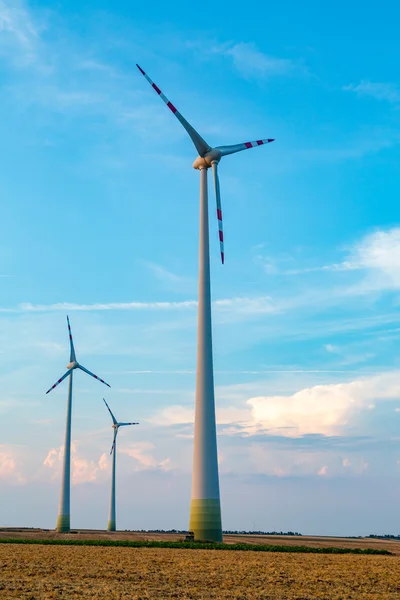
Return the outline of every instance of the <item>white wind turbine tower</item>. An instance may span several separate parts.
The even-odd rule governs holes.
[[[196,540],[222,541],[222,533],[218,468],[213,370],[212,349],[211,304],[209,249],[207,170],[212,168],[214,178],[221,258],[224,264],[224,245],[220,191],[218,172],[218,165],[222,157],[248,149],[270,143],[274,139],[264,139],[234,145],[211,147],[187,121],[141,68],[136,66],[186,130],[199,154],[192,166],[200,171],[200,231],[199,254],[198,321],[198,334],[196,380],[196,399],[194,433],[194,449],[191,504],[190,515],[190,528]]]
[[[69,319],[67,315],[67,317],[70,345],[70,362],[67,366],[67,372],[45,393],[47,394],[60,384],[65,378],[69,377],[69,385],[65,437],[64,450],[63,467],[61,489],[57,524],[56,528],[58,532],[70,532],[70,491],[71,469],[71,426],[72,396],[73,370],[79,369],[88,374],[107,386],[112,387],[96,375],[91,372],[77,362]]]
[[[108,523],[108,531],[116,531],[116,442],[119,429],[122,426],[137,425],[140,423],[132,422],[118,422],[112,412],[105,399],[103,397],[103,400],[111,416],[113,423],[114,434],[113,441],[110,453],[113,455],[112,469],[111,490],[110,507]]]

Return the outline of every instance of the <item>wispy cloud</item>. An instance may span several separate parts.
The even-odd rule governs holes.
[[[195,279],[177,274],[161,265],[148,261],[141,261],[144,266],[149,270],[160,283],[162,283],[164,288],[177,292],[189,292],[196,288],[196,283]]]
[[[264,53],[257,48],[255,44],[242,42],[232,46],[221,50],[224,55],[231,58],[236,69],[244,78],[254,78],[265,79],[276,76],[288,75],[295,70],[296,66],[291,60],[287,59],[273,57]]]
[[[27,9],[24,2],[17,0],[10,1],[4,0],[0,0],[0,55],[5,56],[17,67],[25,67],[32,64],[37,58],[38,44],[40,37],[40,26],[35,21]]]
[[[313,267],[308,267],[297,269],[288,269],[282,272],[286,275],[296,275],[300,274],[316,272],[321,271],[347,271],[356,270],[360,268],[358,264],[348,261],[344,261],[341,263],[336,263],[329,265],[325,265]]]
[[[77,311],[115,311],[146,310],[170,310],[194,308],[197,306],[197,301],[191,300],[179,302],[132,302],[110,303],[79,304],[73,303],[60,303],[45,305],[39,305],[28,303],[22,303],[14,308],[0,308],[0,311],[9,312],[15,312],[28,313],[32,312]]]
[[[186,42],[186,48],[196,51],[203,57],[212,58],[219,55],[225,58],[231,62],[235,70],[243,77],[247,79],[258,79],[262,80],[280,76],[287,76],[296,72],[306,70],[297,62],[288,58],[275,57],[260,50],[254,42],[244,42],[226,41],[224,42],[201,38],[203,39]]]
[[[0,0],[0,59],[13,76],[2,92],[13,98],[19,106],[45,109],[44,119],[60,113],[74,119],[87,117],[82,126],[91,127],[93,115],[103,116],[105,128],[111,124],[117,131],[124,132],[128,129],[132,130],[140,137],[156,135],[160,127],[164,127],[169,134],[178,136],[182,133],[171,121],[166,111],[159,110],[146,101],[146,97],[138,87],[139,76],[132,78],[132,73],[127,74],[121,71],[111,62],[104,61],[102,48],[95,45],[86,47],[61,18],[54,20],[54,13],[41,11],[39,7],[31,8],[28,2],[21,0]],[[52,36],[47,35],[48,30],[52,31]]]
[[[396,227],[386,230],[381,230],[365,235],[359,240],[348,246],[343,260],[319,266],[304,266],[278,271],[280,275],[312,277],[311,284],[301,287],[297,293],[292,287],[288,290],[281,278],[274,296],[241,296],[217,299],[213,303],[214,323],[228,325],[234,323],[266,320],[270,314],[279,317],[301,311],[303,316],[310,313],[310,307],[317,306],[321,314],[330,307],[339,306],[347,306],[351,309],[355,309],[355,302],[362,298],[368,303],[371,299],[390,294],[400,289],[400,228]],[[59,312],[119,312],[124,311],[137,312],[186,314],[187,318],[181,327],[192,330],[195,326],[195,314],[197,307],[197,300],[191,298],[182,301],[162,300],[164,301],[98,302],[85,304],[69,302],[50,304],[21,303],[15,306],[0,306],[0,313],[8,314],[15,313],[27,314]],[[331,318],[316,328],[310,326],[310,321],[291,323],[290,327],[284,327],[281,317],[272,328],[268,326],[268,336],[290,335],[298,338],[302,336],[312,337],[381,327],[388,323],[398,323],[398,318],[391,310],[376,316],[364,318],[362,314]],[[253,341],[267,334],[267,328],[265,334],[261,331],[253,331]],[[371,356],[369,351],[357,351],[358,358]],[[323,286],[321,286],[320,276],[324,272]],[[280,265],[276,263],[277,271]]]
[[[343,161],[360,159],[368,155],[377,153],[387,148],[390,148],[398,144],[400,140],[400,135],[398,129],[382,129],[372,130],[370,129],[362,134],[358,134],[348,141],[348,139],[339,144],[314,148],[309,148],[296,152],[296,159],[307,161],[329,163],[335,163]]]
[[[149,302],[96,303],[92,304],[60,303],[44,305],[26,303],[22,303],[15,307],[10,308],[4,307],[0,307],[0,312],[11,313],[9,312],[22,313],[63,311],[61,312],[76,311],[128,311],[159,310],[164,311],[193,309],[197,307],[197,301],[193,300],[187,300],[178,302],[171,301]],[[263,296],[259,297],[240,297],[216,300],[212,303],[219,313],[226,314],[233,312],[238,314],[247,315],[273,312],[278,310],[273,301],[269,296]]]
[[[293,369],[287,368],[275,369],[254,370],[243,370],[239,369],[231,370],[224,370],[214,369],[214,373],[221,375],[233,375],[237,374],[244,375],[276,374],[285,373],[296,374],[351,373],[359,373],[359,369],[353,371],[348,369]],[[149,369],[145,370],[111,371],[104,372],[104,374],[115,375],[130,375],[147,374],[152,376],[155,375],[192,375],[196,373],[195,369],[187,370],[154,370]],[[135,393],[160,393],[165,394],[176,393],[176,390],[143,390],[119,389],[118,392]],[[378,372],[377,370],[367,372],[374,374]]]
[[[149,442],[139,442],[137,443],[120,449],[119,452],[128,456],[135,460],[135,470],[139,470],[160,469],[164,471],[168,471],[172,468],[171,461],[168,457],[160,461],[156,459],[154,455],[155,445]]]
[[[284,275],[298,275],[322,272],[346,272],[359,271],[363,273],[363,279],[352,284],[347,288],[343,289],[343,294],[354,293],[361,293],[375,290],[400,289],[400,227],[393,227],[387,230],[380,230],[367,234],[347,248],[344,261],[317,266],[293,268],[281,268],[282,261],[266,256],[258,255],[256,262],[262,266],[267,265],[266,271],[271,274],[270,263],[274,266],[273,273],[278,273]],[[294,258],[290,257],[293,263]]]
[[[369,96],[379,100],[384,100],[393,104],[400,102],[400,89],[395,83],[388,83],[372,82],[368,80],[363,80],[357,84],[351,84],[342,88],[346,91],[351,91],[361,96]]]

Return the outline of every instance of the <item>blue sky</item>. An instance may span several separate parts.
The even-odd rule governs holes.
[[[118,460],[118,518],[120,528],[187,527],[189,506],[195,373],[198,216],[198,174],[191,166],[196,154],[189,138],[137,70],[137,61],[212,146],[275,137],[274,144],[225,158],[219,165],[224,216],[226,265],[220,266],[214,198],[210,195],[212,278],[214,305],[214,354],[224,528],[288,529],[317,534],[398,533],[398,496],[400,492],[400,365],[397,351],[400,331],[400,255],[399,194],[400,84],[397,80],[399,6],[384,1],[378,14],[372,5],[338,2],[327,11],[316,2],[247,5],[245,15],[222,2],[209,11],[183,4],[112,2],[108,0],[52,3],[0,0],[1,161],[0,286],[0,413],[0,525],[55,526],[67,389],[65,384],[46,397],[45,392],[64,371],[69,356],[65,315],[69,313],[79,361],[111,384],[111,391],[79,372],[75,379],[72,527],[103,527],[107,517],[112,433],[103,394],[120,420],[139,420],[141,426],[121,431]]]

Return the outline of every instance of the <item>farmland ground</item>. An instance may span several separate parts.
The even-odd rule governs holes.
[[[151,600],[175,599],[198,600],[212,599],[225,600],[344,600],[362,599],[375,600],[398,600],[400,596],[400,556],[323,555],[244,552],[202,551],[142,548],[55,546],[0,544],[0,599],[53,600],[62,598]]]

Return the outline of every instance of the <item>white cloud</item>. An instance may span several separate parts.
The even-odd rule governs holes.
[[[339,352],[339,348],[337,346],[330,344],[325,344],[324,347],[327,352],[336,354],[337,353]]]
[[[91,460],[81,456],[78,452],[78,444],[72,441],[71,448],[71,478],[72,484],[78,484],[97,481],[100,475],[109,468],[109,461],[106,454],[102,454],[98,461]],[[50,449],[43,463],[44,466],[52,471],[52,478],[56,479],[60,478],[64,453],[64,446]]]
[[[72,456],[72,476],[71,474],[72,484],[77,484],[96,481],[100,472],[104,472],[108,469],[109,463],[107,459],[107,455],[103,453],[100,457],[99,461],[97,462],[80,457],[77,454]]]
[[[158,425],[165,426],[193,423],[194,417],[194,409],[179,405],[173,405],[163,409],[150,419],[148,420],[151,422]]]
[[[108,454],[103,453],[100,458],[98,465],[100,470],[103,471],[107,471],[109,468],[109,459],[107,455]]]
[[[168,457],[159,462],[154,456],[153,452],[155,448],[154,444],[147,442],[138,442],[127,447],[120,448],[119,452],[128,456],[134,459],[136,464],[136,470],[143,470],[154,469],[169,470],[172,468],[170,459]]]
[[[57,461],[62,459],[63,452],[62,451],[62,447],[58,449],[53,448],[49,451],[43,463],[43,465],[49,468],[53,468],[55,465]]]
[[[394,227],[387,230],[380,230],[367,234],[348,248],[346,257],[342,262],[319,266],[285,270],[281,273],[288,275],[296,275],[317,272],[362,272],[362,279],[342,289],[342,295],[367,293],[375,290],[400,289],[400,227]]]
[[[378,100],[384,100],[393,103],[398,103],[400,100],[400,89],[395,83],[388,83],[372,82],[368,80],[362,80],[358,85],[351,84],[342,88],[346,91],[351,91],[363,96],[370,96]]]
[[[228,407],[216,407],[217,424],[226,426],[220,432],[225,435],[244,434],[248,436],[263,434],[295,438],[300,436],[317,434],[327,436],[345,435],[349,428],[353,429],[359,424],[362,413],[374,409],[379,402],[390,400],[398,402],[400,395],[400,371],[394,371],[345,383],[318,385],[302,389],[290,395],[256,396],[244,401],[243,397],[247,387],[239,391],[232,399],[236,399],[237,405]],[[164,408],[148,421],[154,424],[164,426],[192,424],[194,419],[194,408],[177,405]],[[266,383],[253,384],[257,388]],[[225,398],[226,394],[219,394]]]
[[[7,478],[14,474],[16,469],[16,464],[14,456],[10,452],[6,451],[0,451],[0,477],[4,478],[3,477]]]
[[[349,256],[349,261],[360,269],[366,269],[370,270],[369,284],[373,287],[379,287],[400,288],[400,228],[396,227],[386,231],[378,231],[364,237],[360,242],[355,244]]]
[[[400,396],[400,373],[396,371],[347,383],[320,385],[303,389],[291,395],[285,396],[262,396],[251,398],[246,402],[252,408],[252,424],[254,429],[249,428],[250,432],[258,429],[288,437],[295,437],[308,434],[320,434],[328,436],[343,434],[349,425],[354,423],[361,412],[370,409],[371,401],[377,402],[381,400],[398,400]]]
[[[0,479],[11,482],[23,483],[25,479],[21,473],[21,469],[20,460],[12,449],[4,444],[0,444]]]
[[[160,462],[158,466],[164,471],[168,471],[173,469],[172,463],[170,458],[167,458]]]

